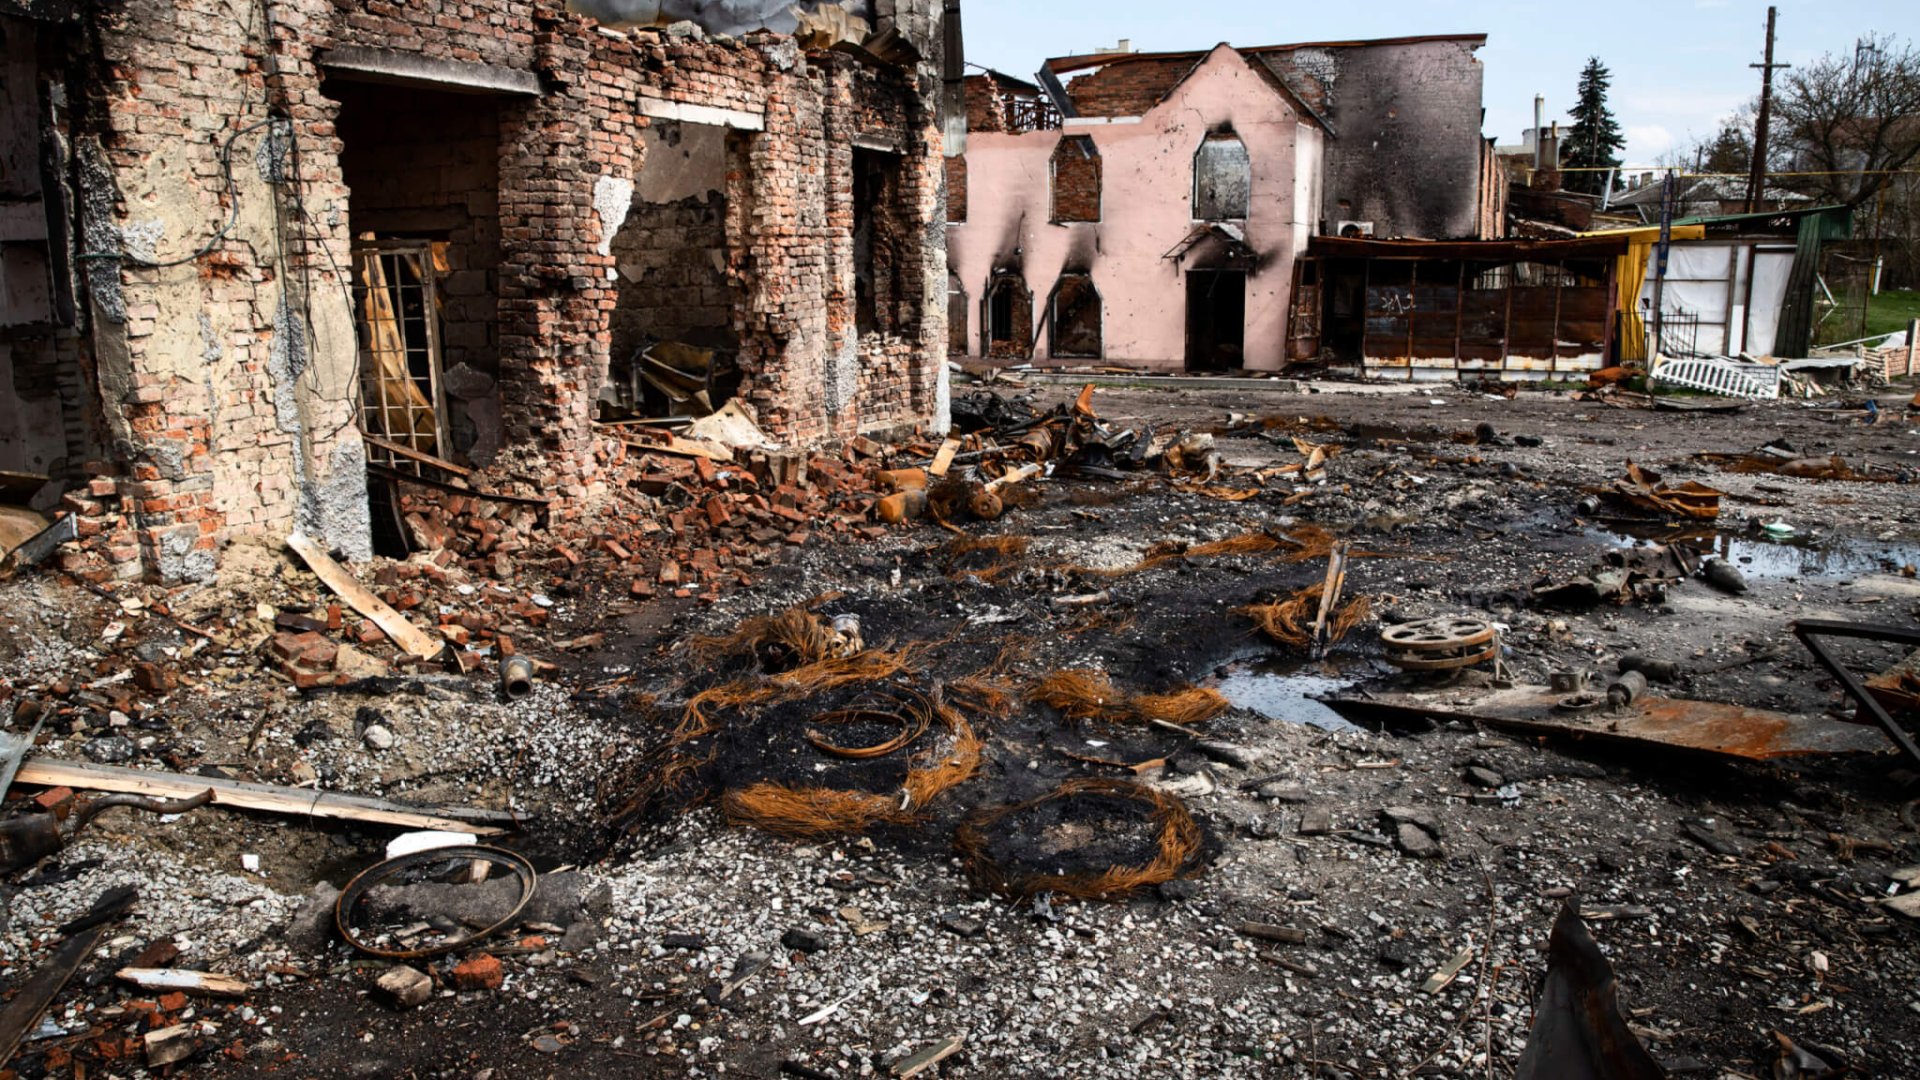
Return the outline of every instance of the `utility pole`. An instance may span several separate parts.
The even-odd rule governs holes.
[[[1750,68],[1760,68],[1763,73],[1762,91],[1757,115],[1747,196],[1747,213],[1758,212],[1764,196],[1773,75],[1775,68],[1786,68],[1792,65],[1774,62],[1774,51],[1777,8],[1771,5],[1768,10],[1764,62],[1760,64],[1750,64]]]

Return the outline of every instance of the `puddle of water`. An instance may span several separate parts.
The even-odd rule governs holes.
[[[1749,578],[1778,579],[1840,580],[1873,574],[1898,574],[1904,565],[1920,565],[1920,544],[1849,536],[1793,537],[1778,541],[1752,536],[1711,531],[1636,535],[1632,533],[1598,529],[1589,531],[1593,539],[1610,545],[1631,546],[1642,539],[1658,543],[1683,542],[1706,554],[1728,559]]]
[[[1221,692],[1232,704],[1271,719],[1304,724],[1330,731],[1363,731],[1315,698],[1332,695],[1351,687],[1361,680],[1358,674],[1347,674],[1327,665],[1306,666],[1295,660],[1241,661],[1227,663],[1225,675],[1208,681],[1208,685]]]

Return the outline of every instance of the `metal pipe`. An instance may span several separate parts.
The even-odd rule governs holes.
[[[509,701],[521,700],[533,694],[534,666],[531,658],[516,655],[505,659],[501,666],[501,682],[502,692]]]

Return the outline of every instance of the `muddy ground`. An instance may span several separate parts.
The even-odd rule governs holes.
[[[1674,414],[1528,392],[1508,401],[1449,386],[1418,393],[1101,390],[1094,403],[1109,422],[1210,430],[1235,472],[1301,461],[1290,436],[1339,446],[1325,485],[1303,499],[1283,480],[1242,503],[1171,491],[1156,481],[1047,480],[1034,503],[966,532],[1029,537],[1028,550],[1001,575],[945,558],[949,535],[922,523],[867,545],[804,547],[718,602],[664,601],[609,618],[626,582],[571,581],[554,591],[554,641],[600,629],[607,641],[511,706],[476,678],[395,678],[373,693],[295,694],[248,657],[214,655],[154,630],[147,644],[192,675],[131,733],[144,765],[177,748],[238,775],[421,801],[512,807],[533,822],[516,846],[546,871],[577,863],[600,896],[566,925],[495,941],[507,975],[500,990],[441,990],[420,1008],[398,1012],[370,989],[386,965],[296,930],[304,896],[376,860],[392,832],[203,810],[163,824],[110,815],[53,862],[8,881],[0,957],[10,986],[45,953],[39,944],[110,884],[139,883],[144,898],[49,1016],[67,1035],[36,1040],[12,1065],[21,1076],[97,1076],[141,1076],[137,1061],[102,1060],[99,1038],[142,1031],[111,971],[157,939],[172,936],[184,966],[233,973],[256,983],[244,1001],[189,1005],[205,1046],[174,1075],[401,1077],[886,1075],[911,1053],[964,1034],[939,1076],[1510,1076],[1520,1055],[1556,909],[1576,896],[1615,967],[1635,1032],[1676,1074],[1771,1076],[1776,1032],[1833,1050],[1868,1076],[1920,1076],[1920,924],[1878,906],[1897,870],[1920,863],[1920,836],[1898,816],[1918,791],[1912,764],[1887,754],[1747,763],[1654,748],[1526,738],[1456,722],[1416,733],[1362,730],[1312,699],[1402,685],[1376,642],[1381,622],[1468,613],[1503,623],[1512,677],[1526,683],[1639,653],[1698,667],[1780,654],[1684,683],[1686,696],[1818,716],[1851,709],[1786,627],[1798,617],[1920,626],[1920,506],[1912,486],[1727,473],[1693,456],[1787,439],[1799,452],[1912,473],[1920,464],[1915,420],[1862,426],[1860,410],[1780,401],[1733,414]],[[1126,693],[1218,686],[1238,707],[1199,728],[1245,767],[1194,753],[1191,737],[1130,724],[1070,723],[1036,705],[981,723],[982,767],[916,827],[877,826],[867,836],[793,840],[725,824],[713,805],[632,804],[690,693],[716,678],[685,642],[811,600],[822,614],[858,614],[869,647],[923,646],[910,679],[923,688],[986,671],[1020,685],[1055,670],[1103,668]],[[975,890],[950,846],[957,821],[1081,777],[1133,778],[1125,765],[1169,758],[1143,778],[1178,792],[1207,836],[1192,876],[1121,903],[1012,901]],[[1561,613],[1528,605],[1534,582],[1565,579],[1650,530],[1579,513],[1581,489],[1619,479],[1628,460],[1728,492],[1715,532],[1695,542],[1741,567],[1751,589],[1734,596],[1689,580],[1655,601]],[[1379,556],[1353,560],[1346,590],[1373,599],[1373,618],[1319,660],[1264,640],[1234,608],[1319,582],[1325,564],[1259,554],[1178,560],[1123,574],[1154,543],[1321,526]],[[16,684],[87,675],[105,624],[129,617],[54,577],[0,585],[0,657]],[[1439,835],[1439,858],[1415,858],[1396,846],[1381,810],[1414,807]],[[260,577],[217,598],[276,600],[291,580],[262,555]],[[78,757],[100,730],[75,728],[39,748],[48,757]],[[1274,943],[1238,932],[1246,921],[1306,930],[1303,944]],[[1901,652],[1867,645],[1846,651],[1861,668],[1886,668]],[[1434,993],[1422,983],[1469,948],[1460,977]],[[391,749],[372,750],[357,735],[374,720],[396,735]],[[1111,599],[1082,608],[1053,601],[1104,590]],[[1766,538],[1772,521],[1794,526],[1790,543]]]

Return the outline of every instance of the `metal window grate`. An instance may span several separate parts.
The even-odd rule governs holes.
[[[424,454],[444,457],[441,434],[445,429],[436,251],[430,242],[363,241],[354,248],[354,295],[359,334],[363,432]],[[368,446],[369,462],[421,474],[423,465],[381,447]]]

